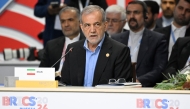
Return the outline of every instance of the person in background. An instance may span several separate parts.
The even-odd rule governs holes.
[[[159,18],[156,23],[159,27],[159,28],[168,26],[169,25],[170,25],[173,20],[173,13],[175,6],[176,2],[175,4],[175,0],[161,0],[161,2],[160,6],[162,10],[162,17]]]
[[[128,47],[110,38],[109,37],[105,32],[107,27],[107,24],[104,10],[100,7],[96,5],[91,5],[84,8],[80,16],[80,26],[86,38],[82,40],[68,45],[67,50],[65,51],[69,51],[72,47],[73,48],[72,52],[70,52],[67,56],[66,54],[65,60],[61,74],[61,82],[67,85],[78,86],[84,86],[89,87],[94,86],[100,84],[108,84],[109,79],[113,79],[124,78],[128,81],[131,80],[131,67],[130,52]]]
[[[130,48],[130,54],[132,63],[136,63],[136,78],[137,76],[136,82],[140,82],[141,83],[143,87],[153,87],[156,83],[161,82],[162,78],[162,73],[167,63],[167,47],[166,40],[164,35],[153,31],[151,31],[145,28],[145,20],[147,17],[147,9],[146,4],[142,1],[132,1],[130,2],[129,2],[126,10],[128,23],[130,30],[122,33],[116,34],[111,37],[112,38],[126,45]]]
[[[69,0],[69,1],[67,5],[78,8],[80,11],[81,12],[82,11],[84,7],[91,5],[97,5],[104,9],[105,10],[108,6],[106,0]]]
[[[145,19],[145,27],[150,30],[152,31],[153,30],[156,28],[158,28],[158,24],[157,26],[156,21],[158,18],[159,10],[159,6],[157,2],[153,1],[147,1],[149,0],[145,1],[144,1],[147,6],[147,11],[148,15],[147,13],[147,19]]]
[[[169,54],[168,56],[169,58],[172,50],[172,48],[176,41],[179,37],[183,37],[190,36],[190,26],[189,28],[190,20],[190,0],[176,0],[175,3],[176,3],[176,7],[175,7],[173,12],[174,14],[174,18],[173,22],[169,26],[162,28],[155,29],[156,32],[161,32],[159,33],[165,34],[165,35],[167,39],[167,43],[169,47],[168,46]]]
[[[64,0],[38,0],[36,4],[35,5],[34,10],[34,14],[36,17],[45,18],[45,27],[42,33],[43,44],[45,48],[47,42],[52,39],[53,39],[63,36],[63,33],[62,32],[60,23],[58,14],[61,9],[66,6],[64,3],[69,1],[67,0],[64,1],[66,2],[62,3]],[[54,4],[54,5],[50,3],[54,3],[52,2],[59,4]]]
[[[110,6],[106,9],[106,20],[108,23],[108,27],[106,31],[107,31],[107,32],[110,36],[117,33],[120,33],[126,30],[122,28],[125,26],[126,22],[126,10],[122,7],[118,5],[112,5]]]
[[[44,51],[43,58],[42,56],[41,62],[39,66],[40,67],[51,67],[51,66],[55,67],[55,71],[57,71],[56,76],[60,74],[64,61],[64,58],[63,58],[56,64],[55,64],[64,54],[65,56],[65,51],[67,47],[68,44],[72,43],[85,38],[83,34],[81,33],[80,32],[80,28],[79,24],[80,24],[79,20],[80,14],[78,9],[73,7],[69,7],[67,6],[62,9],[59,14],[62,30],[63,34],[64,32],[65,37],[61,37],[48,41]],[[60,79],[59,77],[56,78]]]

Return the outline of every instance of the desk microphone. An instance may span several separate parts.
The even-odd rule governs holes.
[[[73,48],[74,47],[71,47],[68,52],[64,53],[66,54],[64,55],[51,66],[51,69],[53,67],[63,58],[70,52],[72,52]]]
[[[180,72],[181,72],[190,66],[190,64],[187,65],[180,70]]]

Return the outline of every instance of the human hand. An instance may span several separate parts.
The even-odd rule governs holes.
[[[60,78],[61,76],[61,72],[57,71],[55,73],[55,77],[59,76]]]
[[[54,9],[52,5],[49,5],[48,8],[48,12],[50,15],[54,15],[58,14],[61,9],[67,6],[65,5],[67,4],[62,4],[58,7],[54,7]]]

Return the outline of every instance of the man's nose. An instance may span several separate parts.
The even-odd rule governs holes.
[[[69,24],[69,22],[67,21],[65,21],[65,26],[68,26]]]
[[[113,25],[113,21],[111,20],[107,21],[108,23],[108,25]]]
[[[168,9],[170,9],[170,3],[166,3],[167,10]]]
[[[90,32],[95,32],[96,29],[94,25],[90,26]]]
[[[130,18],[134,18],[134,14],[135,15],[132,11],[129,16]]]

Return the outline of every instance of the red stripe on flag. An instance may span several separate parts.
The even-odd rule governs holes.
[[[14,39],[4,36],[0,35],[0,51],[1,53],[4,49],[5,48],[17,49],[20,48],[27,48],[30,47],[22,42],[20,42]]]
[[[30,36],[31,36],[40,42],[41,42],[43,41],[39,40],[38,35],[44,28],[44,25],[36,21],[35,20],[23,15],[10,11],[6,10],[0,17],[0,26],[2,26],[6,27],[11,28],[24,33]]]
[[[35,73],[27,73],[27,75],[35,75]]]
[[[129,2],[134,0],[126,0],[126,7],[124,8],[126,8]]]
[[[108,6],[113,5],[117,3],[117,0],[106,0],[108,5]]]

